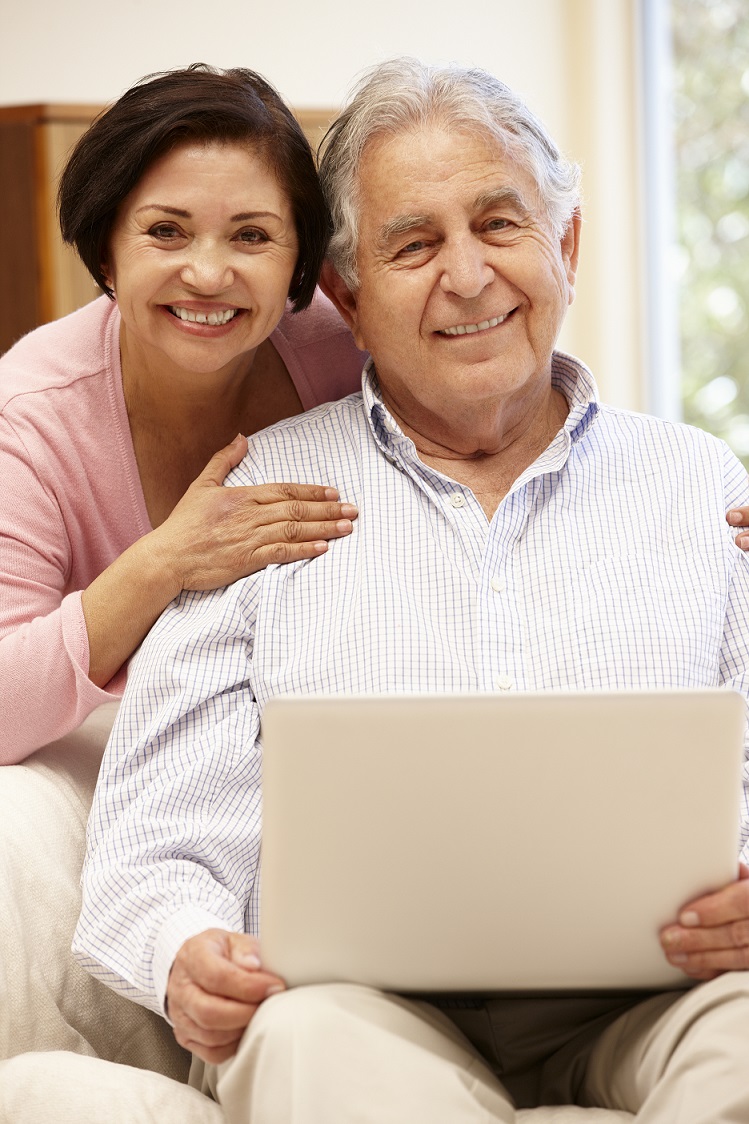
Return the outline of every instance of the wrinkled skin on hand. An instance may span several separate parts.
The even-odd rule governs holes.
[[[181,947],[172,965],[167,988],[167,1012],[174,1026],[174,1033],[180,1045],[210,1063],[219,1064],[234,1055],[243,1034],[259,1006],[265,999],[285,989],[285,984],[280,978],[262,969],[257,939],[248,935],[213,928],[187,940]]]

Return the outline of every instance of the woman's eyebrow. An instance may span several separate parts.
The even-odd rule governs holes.
[[[187,218],[191,217],[191,213],[185,210],[154,202],[145,204],[137,209],[136,213],[140,213],[149,210],[156,210],[179,217]]]
[[[137,213],[150,210],[157,210],[163,213],[175,216],[189,219],[193,216],[189,211],[156,202],[145,204],[137,209]],[[274,212],[268,211],[252,211],[250,212],[243,212],[230,216],[229,222],[239,222],[262,218],[272,218],[280,221],[280,216]]]
[[[230,222],[239,222],[262,218],[272,218],[281,221],[280,216],[274,212],[268,211],[253,211],[251,212],[243,212],[230,217]]]

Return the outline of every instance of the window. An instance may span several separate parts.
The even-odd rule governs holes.
[[[669,171],[669,140],[660,134],[661,154],[651,152],[651,162],[666,164],[661,181],[676,199],[670,251],[665,251],[664,272],[679,303],[675,323],[680,409],[684,420],[721,436],[749,466],[749,0],[645,0],[645,8],[664,5],[670,24],[670,80],[670,97],[673,165]],[[666,399],[668,395],[669,374],[663,371]],[[651,21],[647,34],[658,30]]]

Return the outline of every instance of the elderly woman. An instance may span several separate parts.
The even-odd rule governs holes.
[[[196,66],[154,77],[128,91],[80,140],[62,176],[59,195],[61,229],[106,295],[69,317],[31,332],[0,360],[0,472],[3,512],[0,555],[0,763],[18,762],[35,749],[75,728],[96,706],[122,694],[126,662],[164,607],[183,589],[216,589],[269,564],[310,558],[327,550],[326,540],[350,533],[356,513],[327,481],[227,490],[220,484],[247,451],[244,437],[268,424],[359,388],[362,359],[338,315],[315,288],[327,238],[327,215],[308,142],[289,110],[268,83],[252,72]]]

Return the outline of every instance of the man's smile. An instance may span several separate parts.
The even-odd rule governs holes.
[[[454,336],[477,333],[497,326],[505,321],[511,314],[511,312],[503,315],[486,320],[483,320],[477,323],[461,324],[438,330],[437,334],[441,335]]]

